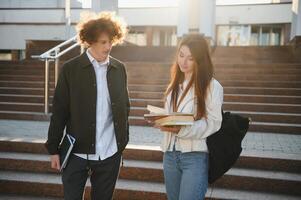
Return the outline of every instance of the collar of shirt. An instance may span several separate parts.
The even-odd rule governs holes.
[[[109,64],[109,56],[107,57],[105,61],[101,62],[99,62],[93,57],[89,51],[88,49],[86,52],[86,53],[89,59],[92,64],[95,63],[97,63],[97,66],[101,66],[99,67],[104,66],[108,66]]]

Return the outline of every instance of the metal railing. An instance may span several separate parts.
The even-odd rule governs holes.
[[[60,57],[67,53],[78,46],[80,45],[78,44],[76,40],[76,36],[73,37],[61,43],[42,54],[40,55],[32,55],[31,57],[35,59],[39,59],[40,60],[45,61],[45,71],[44,90],[44,113],[47,114],[49,113],[49,70],[50,62],[54,62],[55,64],[54,74],[55,76],[55,88],[57,83],[59,74],[59,62]],[[61,48],[74,42],[76,43],[72,45],[62,51],[61,52]],[[83,47],[82,49],[81,47],[81,54],[84,50]]]

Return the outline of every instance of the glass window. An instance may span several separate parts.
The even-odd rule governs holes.
[[[284,26],[278,25],[228,25],[222,25],[217,27],[217,46],[245,46],[249,45],[256,46],[282,45],[281,39],[282,35],[282,27]]]
[[[269,27],[262,27],[261,40],[260,45],[264,46],[268,46],[270,43],[270,32],[271,28]]]
[[[252,26],[251,28],[251,32],[250,45],[256,46],[259,45],[260,33],[260,27],[258,26]]]
[[[219,26],[218,29],[218,37],[217,44],[220,46],[242,46],[249,45],[250,30],[250,26],[248,25],[236,25],[234,26]]]
[[[140,46],[146,46],[146,34],[143,32],[131,32],[127,35],[126,40],[126,41],[137,45]]]
[[[279,27],[274,27],[273,29],[272,27],[271,36],[271,45],[281,45],[281,28]]]

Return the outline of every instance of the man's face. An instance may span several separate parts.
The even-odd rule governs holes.
[[[98,58],[102,60],[105,60],[109,55],[112,48],[112,42],[109,37],[107,33],[102,33],[98,38],[97,42],[93,43],[90,47],[94,53],[96,53]]]

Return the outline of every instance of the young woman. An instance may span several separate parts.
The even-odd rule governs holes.
[[[167,112],[176,112],[193,113],[195,120],[191,126],[158,127],[165,132],[161,147],[164,154],[163,162],[165,183],[167,194],[169,200],[199,200],[204,199],[208,185],[208,149],[206,143],[206,138],[220,129],[222,120],[222,115],[221,110],[223,102],[223,88],[219,82],[213,78],[213,68],[207,42],[203,36],[199,34],[189,34],[183,38],[177,51],[176,61],[171,70],[171,81],[165,93],[165,108]]]

